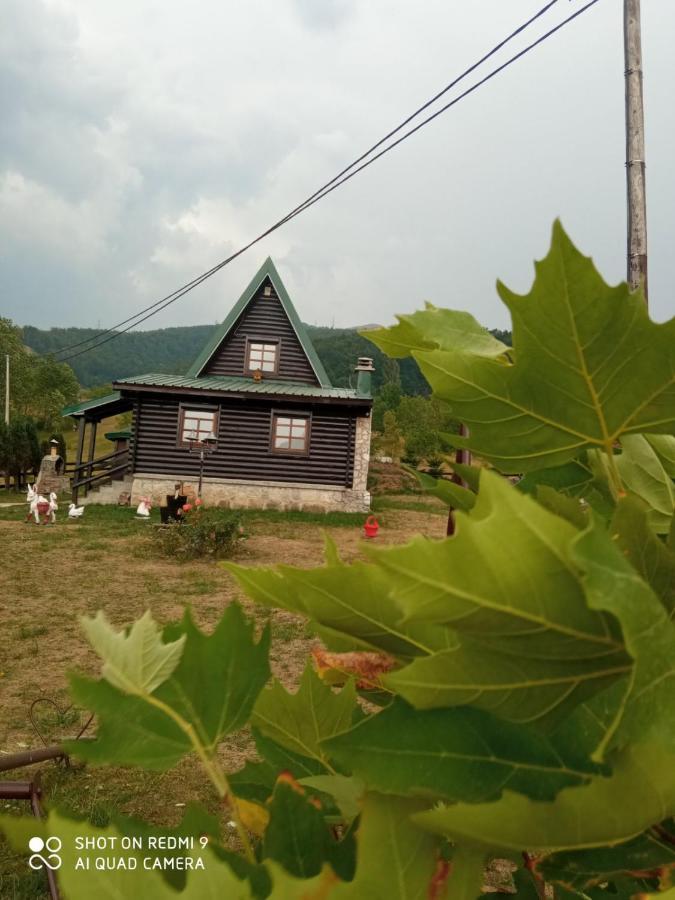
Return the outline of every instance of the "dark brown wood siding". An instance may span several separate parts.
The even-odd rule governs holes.
[[[216,449],[206,455],[204,477],[314,483],[351,487],[353,476],[354,441],[356,410],[349,407],[313,407],[309,404],[291,405],[265,401],[219,401],[203,405],[219,407],[219,428]],[[135,438],[133,449],[135,472],[164,474],[177,477],[197,477],[199,470],[199,454],[177,445],[180,404],[196,410],[201,405],[190,400],[147,395],[141,396],[134,419]],[[271,411],[312,413],[309,457],[285,456],[272,453],[270,447]]]
[[[241,376],[245,374],[247,338],[259,338],[280,342],[278,371],[274,379],[318,385],[318,380],[299,340],[269,279],[265,280],[254,297],[243,312],[238,321],[202,371],[202,375]],[[264,294],[265,286],[269,286],[272,292],[268,297]]]

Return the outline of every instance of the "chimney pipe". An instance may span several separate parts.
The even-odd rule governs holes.
[[[374,370],[373,359],[366,357],[360,357],[355,368],[357,375],[357,386],[356,388],[357,396],[364,397],[372,397],[372,374]]]

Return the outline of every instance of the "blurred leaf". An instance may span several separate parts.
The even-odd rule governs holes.
[[[675,846],[659,839],[656,833],[650,830],[627,842],[611,846],[568,852],[560,852],[544,857],[537,865],[537,869],[547,881],[557,881],[576,889],[584,889],[629,873],[653,871],[657,869],[675,866]]]
[[[648,524],[646,505],[638,497],[625,497],[618,505],[611,526],[611,533],[626,558],[659,597],[671,616],[675,613],[675,552],[663,541],[658,538]]]
[[[584,574],[584,585],[590,608],[612,612],[621,622],[627,648],[636,663],[622,702],[604,741],[605,749],[651,738],[658,740],[675,753],[675,693],[672,688],[675,680],[675,627],[665,608],[649,586],[639,575],[602,528],[596,523],[574,541],[573,557]],[[640,512],[633,503],[623,513],[628,520],[633,519],[638,527]],[[670,814],[665,809],[659,820]]]
[[[110,684],[126,693],[135,694],[151,693],[173,673],[180,661],[185,642],[185,634],[172,642],[164,643],[160,629],[148,610],[139,620],[135,621],[128,633],[115,631],[107,620],[103,612],[99,611],[95,618],[81,617],[81,623],[94,649],[103,661],[102,675]]]
[[[415,476],[426,493],[436,497],[454,509],[468,510],[474,506],[476,499],[474,493],[447,479],[433,477],[410,467],[404,467]]]
[[[320,626],[316,630],[331,650],[379,650],[405,658],[452,646],[453,640],[444,630],[424,623],[400,624],[401,611],[391,596],[390,579],[374,566],[362,563],[346,565],[338,560],[334,547],[327,541],[330,550],[327,564],[320,568],[309,569],[289,566],[248,568],[230,563],[226,566],[250,597],[263,605],[283,608],[311,619]]]
[[[627,435],[622,440],[622,453],[616,459],[616,465],[626,488],[644,500],[649,508],[648,517],[651,526],[657,534],[667,534],[670,528],[675,502],[675,491],[672,480],[663,467],[655,451],[643,435]]]
[[[419,801],[383,796],[370,793],[364,799],[358,840],[356,873],[352,883],[339,886],[330,896],[331,900],[414,900],[426,900],[437,869],[440,841],[411,823],[410,816],[424,807]],[[441,882],[434,900],[441,900],[448,896]]]
[[[306,777],[300,780],[300,784],[331,795],[335,800],[346,821],[351,821],[359,814],[360,808],[359,802],[365,791],[363,782],[356,778],[337,774],[335,775],[319,775]]]
[[[413,660],[410,664],[384,678],[384,684],[419,709],[469,705],[476,708],[495,712],[500,718],[525,724],[536,722],[538,726],[549,728],[566,716],[579,703],[614,682],[616,678],[629,672],[632,665],[622,649],[597,659],[526,659],[516,654],[505,653],[464,636],[456,648]]]
[[[595,776],[587,786],[568,788],[560,792],[553,802],[543,803],[509,791],[497,802],[475,804],[463,803],[439,807],[416,815],[412,818],[419,826],[453,840],[473,842],[491,849],[495,854],[520,852],[524,846],[534,852],[574,850],[631,840],[675,809],[675,756],[658,743],[643,743],[628,748],[612,760],[613,772],[609,777]]]
[[[656,434],[645,434],[644,436],[656,453],[663,467],[671,478],[675,478],[675,437],[670,435]]]
[[[468,313],[438,308],[427,302],[424,310],[408,315],[396,315],[400,323],[389,328],[370,330],[362,334],[377,346],[389,357],[400,358],[411,356],[412,351],[439,348],[445,350],[457,350],[491,358],[503,357],[511,349],[495,338]]]
[[[473,708],[418,711],[396,698],[389,707],[361,722],[353,728],[324,742],[327,753],[371,787],[383,793],[422,797],[444,797],[449,800],[476,803],[497,799],[505,787],[540,800],[553,798],[563,787],[586,783],[599,766],[569,750],[567,758],[543,735],[534,729],[511,724]]]
[[[263,856],[278,861],[288,873],[301,878],[310,878],[318,875],[330,857],[330,845],[332,841],[322,813],[298,784],[282,777],[277,784],[269,808],[269,823],[264,835]]]

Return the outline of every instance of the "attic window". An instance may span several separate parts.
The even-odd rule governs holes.
[[[270,284],[265,284],[263,292],[264,296],[268,297],[272,295],[272,288]]]
[[[273,453],[308,455],[309,451],[309,440],[310,420],[309,416],[291,416],[274,413],[272,424],[272,449]]]
[[[259,370],[263,373],[273,374],[277,372],[278,362],[278,343],[264,342],[248,339],[246,369],[249,373]]]

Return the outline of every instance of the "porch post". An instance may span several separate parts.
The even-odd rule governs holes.
[[[88,463],[92,464],[95,454],[95,445],[97,429],[97,421],[90,421],[90,428],[88,452]],[[93,468],[90,464],[87,469],[88,476],[93,475]],[[88,491],[88,485],[84,485],[84,495],[86,498]]]
[[[74,475],[74,480],[77,481],[81,476],[81,470],[78,468],[82,462],[86,424],[84,415],[79,417],[78,428],[78,436],[76,454],[76,459]],[[73,503],[77,504],[78,496],[78,488],[74,487],[72,493],[72,499]]]

